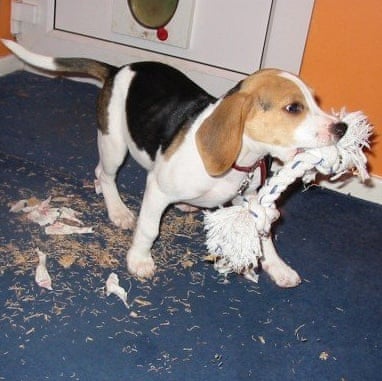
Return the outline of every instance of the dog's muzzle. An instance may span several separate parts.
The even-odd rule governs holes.
[[[330,130],[331,133],[336,136],[336,137],[339,141],[345,134],[347,130],[348,126],[346,123],[339,121],[341,122],[334,123],[331,125]]]

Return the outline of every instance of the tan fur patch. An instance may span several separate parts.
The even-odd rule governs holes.
[[[309,110],[304,96],[296,84],[289,80],[278,75],[280,72],[276,70],[265,70],[247,78],[244,82],[240,91],[247,93],[252,99],[252,106],[251,110],[248,114],[245,126],[245,133],[254,140],[269,144],[288,147],[294,143],[294,131],[298,126],[306,117]],[[285,107],[293,103],[297,103],[303,106],[302,112],[295,114],[286,112]]]
[[[248,110],[247,96],[239,93],[235,93],[227,97],[221,102],[213,112],[203,123],[197,132],[196,137],[196,142],[198,150],[207,171],[211,176],[219,176],[228,170],[232,165],[236,159],[241,148],[244,124]]]

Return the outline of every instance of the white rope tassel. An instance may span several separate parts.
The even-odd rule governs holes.
[[[228,267],[231,271],[240,272],[246,268],[250,267],[257,253],[261,252],[260,242],[256,228],[256,220],[248,213],[248,209],[240,205],[220,209],[215,212],[206,213],[204,221],[207,229],[207,246],[209,251],[223,258],[225,253],[231,253],[229,257],[229,262],[221,267],[225,268]]]
[[[370,178],[366,168],[367,159],[363,151],[365,148],[370,149],[369,140],[372,134],[372,127],[369,123],[367,118],[361,111],[349,113],[348,114],[344,108],[336,115],[341,120],[348,125],[348,130],[344,137],[338,142],[337,146],[341,160],[336,176],[331,178],[333,181],[347,171],[355,168],[362,182]]]
[[[204,221],[206,233],[206,244],[209,252],[214,254],[218,257],[215,267],[219,272],[226,274],[230,272],[240,273],[253,267],[257,267],[258,260],[263,256],[261,239],[270,234],[271,224],[279,218],[279,212],[276,207],[275,202],[284,190],[298,178],[303,178],[304,182],[312,182],[318,172],[336,179],[346,172],[354,169],[363,182],[369,177],[366,167],[367,159],[362,149],[369,148],[369,139],[372,133],[372,128],[363,112],[346,113],[344,109],[335,116],[348,125],[345,136],[341,138],[337,144],[320,148],[310,149],[297,154],[291,161],[286,163],[274,176],[270,178],[257,194],[245,199],[242,205],[223,208],[213,212],[206,212]]]

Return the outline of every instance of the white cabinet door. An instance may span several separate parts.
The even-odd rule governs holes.
[[[17,39],[26,47],[40,53],[52,56],[77,56],[88,57],[111,63],[117,66],[144,60],[157,60],[177,67],[214,95],[220,95],[229,89],[248,74],[265,67],[275,67],[293,72],[298,74],[305,46],[314,0],[179,0],[179,4],[192,3],[191,14],[187,18],[187,12],[174,29],[169,29],[170,37],[183,38],[180,42],[169,41],[163,43],[154,39],[133,37],[124,23],[129,0],[28,0],[28,3],[11,2],[21,8],[34,6],[38,15],[36,20],[13,18],[17,25]],[[184,32],[183,36],[177,35],[177,31]]]
[[[55,29],[92,37],[188,60],[240,73],[248,74],[260,68],[272,7],[273,0],[179,0],[180,3],[190,2],[194,5],[190,8],[191,17],[184,16],[184,22],[179,22],[176,30],[171,32],[173,36],[187,29],[188,37],[186,48],[180,47],[146,38],[136,38],[121,30],[121,21],[128,11],[128,0],[108,0],[55,0]],[[126,22],[131,22],[130,18],[126,17]]]

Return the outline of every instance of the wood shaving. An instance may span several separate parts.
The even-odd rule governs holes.
[[[203,256],[203,260],[209,262],[215,263],[216,261],[219,257],[215,254],[211,254]]]
[[[76,256],[70,253],[66,254],[64,254],[64,255],[60,257],[59,261],[58,261],[60,265],[66,269],[70,268],[76,260]]]
[[[137,298],[135,298],[134,301],[134,303],[140,304],[139,305],[144,307],[147,306],[151,306],[152,304],[151,302],[143,299]]]
[[[93,254],[92,256],[97,264],[101,267],[104,268],[116,267],[119,265],[119,261],[108,252],[103,250]]]
[[[183,262],[182,260],[182,265],[184,269],[186,269],[192,267],[194,264],[195,263],[191,260],[184,260]]]
[[[295,335],[298,341],[304,342],[308,341],[308,339],[300,334],[300,330],[305,326],[305,324],[301,324],[300,326],[295,329]]]
[[[330,356],[328,355],[330,354],[324,351],[320,353],[319,358],[320,360],[324,361],[328,360]]]

